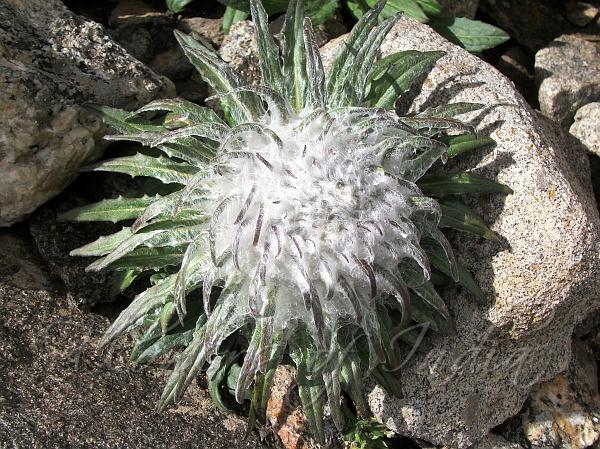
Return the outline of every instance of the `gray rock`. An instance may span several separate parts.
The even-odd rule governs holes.
[[[574,339],[572,351],[573,356],[568,371],[552,380],[538,385],[532,393],[522,417],[522,425],[523,433],[529,447],[533,449],[542,448],[558,447],[566,449],[582,449],[594,446],[600,439],[600,396],[598,390],[598,376],[596,362],[592,350],[582,341]]]
[[[577,35],[563,35],[556,39],[547,47],[541,50],[536,54],[535,61],[536,76],[539,84],[539,98],[540,108],[542,112],[566,128],[572,123],[575,112],[585,104],[600,100],[600,42],[589,40]]]
[[[569,131],[572,135],[579,139],[588,150],[595,155],[600,156],[600,102],[593,102],[582,107],[575,113],[575,120]]]
[[[109,37],[101,25],[84,19],[69,12],[60,0],[30,0],[25,8],[20,0],[4,0],[0,9],[0,109],[2,113],[0,124],[0,216],[0,226],[6,226],[22,219],[38,206],[61,191],[74,177],[79,167],[100,155],[102,147],[98,143],[103,131],[100,120],[81,106],[86,103],[96,103],[126,108],[134,108],[155,98],[171,95],[172,85],[169,81],[159,77],[132,57]]]
[[[157,73],[167,77],[174,82],[186,79],[195,71],[193,66],[183,52],[183,51],[179,45],[176,46],[163,51],[155,55],[148,65],[153,70]]]
[[[564,17],[563,2],[559,1],[535,0],[481,0],[480,5],[481,9],[496,21],[500,27],[510,34],[515,40],[533,52],[542,48],[556,37],[566,32],[573,27]]]
[[[184,18],[177,24],[177,28],[182,31],[188,33],[194,32],[201,36],[214,46],[216,48],[220,47],[225,36],[223,29],[223,23],[222,19],[214,19],[199,17],[194,17],[192,18]]]
[[[110,31],[110,34],[114,40],[118,43],[133,57],[145,63],[151,58],[154,52],[154,44],[152,36],[148,29],[141,27],[134,28],[124,25]]]
[[[471,449],[522,449],[522,446],[517,443],[509,442],[500,436],[491,433],[478,443],[472,446]]]
[[[567,19],[572,23],[580,27],[584,27],[593,21],[598,14],[599,10],[598,6],[589,3],[583,2],[570,2],[567,6]]]
[[[575,324],[600,306],[600,224],[590,185],[588,160],[559,131],[551,122],[536,114],[515,89],[511,82],[482,60],[443,39],[428,27],[403,17],[385,39],[382,48],[383,56],[402,50],[443,50],[447,52],[431,72],[415,102],[415,110],[452,101],[477,102],[488,106],[482,111],[465,115],[481,134],[490,136],[498,142],[494,150],[486,154],[474,153],[466,161],[474,173],[497,179],[514,189],[514,195],[466,199],[502,238],[501,244],[457,234],[452,237],[458,255],[490,298],[488,306],[477,305],[464,291],[452,288],[445,295],[456,324],[456,336],[446,337],[431,334],[404,368],[402,374],[403,400],[393,397],[377,386],[369,394],[369,402],[376,417],[398,433],[453,447],[465,448],[481,440],[490,430],[518,412],[533,385],[551,378],[569,365],[571,336]],[[322,48],[326,67],[344,39],[340,38]]]
[[[439,4],[440,3],[446,15],[451,15],[459,17],[465,17],[473,19],[478,8],[479,4],[479,0],[439,0]]]
[[[36,251],[35,245],[30,241],[24,239],[15,234],[4,231],[0,231],[0,248],[2,248],[2,256],[0,259],[0,283],[15,287],[17,287],[22,290],[54,290],[54,284],[50,281],[50,277],[48,271],[44,265]]]
[[[251,84],[260,84],[260,73],[258,61],[258,55],[254,29],[252,22],[247,20],[237,22],[232,25],[219,50],[219,56],[237,71]]]
[[[261,442],[253,432],[245,438],[246,421],[242,417],[217,412],[206,392],[194,382],[181,404],[161,414],[154,409],[169,372],[157,363],[153,366],[135,365],[127,360],[132,341],[124,341],[101,352],[96,343],[110,322],[105,316],[80,311],[61,294],[40,290],[26,290],[2,283],[0,287],[0,306],[3,312],[0,317],[0,446],[11,448],[88,448],[103,449],[126,448],[134,449],[151,448],[187,449],[193,447],[219,449],[245,448],[264,449],[272,446]],[[3,258],[21,251],[11,245],[0,247]],[[50,280],[37,279],[35,285],[46,284]],[[23,266],[37,262],[17,260]]]

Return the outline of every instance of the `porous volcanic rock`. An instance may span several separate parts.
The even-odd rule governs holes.
[[[86,102],[125,108],[135,108],[157,97],[169,96],[173,93],[172,84],[167,80],[158,76],[134,58],[112,40],[101,25],[73,14],[58,0],[3,0],[0,9],[0,108],[2,115],[0,122],[0,212],[0,226],[6,226],[22,219],[38,206],[61,191],[75,176],[79,167],[100,155],[102,148],[98,143],[103,133],[103,127],[99,119],[82,107]]]
[[[453,447],[466,448],[484,438],[492,428],[518,413],[533,386],[553,377],[567,367],[570,359],[571,337],[575,324],[600,306],[600,223],[590,184],[588,159],[548,120],[531,109],[509,80],[481,59],[450,43],[426,26],[407,18],[401,18],[383,42],[382,56],[402,50],[443,50],[447,52],[428,76],[414,103],[415,111],[444,103],[461,101],[482,103],[485,109],[462,116],[482,135],[490,136],[498,143],[493,150],[473,153],[461,162],[475,173],[496,179],[512,188],[513,195],[465,197],[501,238],[500,242],[487,241],[458,233],[452,236],[458,257],[471,270],[488,297],[488,305],[479,305],[463,290],[451,288],[444,293],[456,324],[456,335],[447,337],[430,334],[404,368],[400,379],[405,396],[401,399],[392,396],[376,385],[369,394],[370,405],[376,417],[398,433]],[[322,48],[326,67],[345,38],[341,37]]]

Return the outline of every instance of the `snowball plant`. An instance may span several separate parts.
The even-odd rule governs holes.
[[[149,277],[153,285],[138,295],[107,331],[103,344],[140,325],[144,330],[133,351],[132,359],[145,362],[178,347],[184,347],[161,399],[161,407],[181,398],[188,385],[207,364],[211,395],[222,405],[227,379],[238,402],[251,399],[251,420],[264,416],[270,383],[277,364],[294,362],[302,405],[317,437],[323,439],[322,414],[324,393],[336,426],[344,426],[339,404],[344,390],[366,414],[361,382],[364,374],[373,374],[385,387],[397,391],[398,341],[393,337],[412,322],[430,325],[434,330],[449,331],[449,313],[432,282],[449,276],[479,297],[482,293],[457,261],[440,227],[453,227],[492,239],[493,235],[473,212],[451,195],[472,192],[506,192],[505,186],[465,173],[428,172],[433,164],[491,142],[470,133],[470,128],[452,117],[480,106],[457,102],[400,118],[393,109],[396,98],[424,76],[443,53],[408,51],[378,59],[379,46],[397,17],[376,24],[385,2],[381,2],[358,22],[325,75],[310,20],[304,17],[303,1],[291,0],[282,34],[281,48],[271,35],[263,6],[251,0],[263,84],[251,87],[205,44],[177,31],[176,36],[186,54],[220,98],[228,121],[221,120],[212,110],[180,99],[155,101],[133,113],[100,107],[107,122],[122,134],[108,138],[135,141],[152,148],[134,155],[101,162],[92,169],[155,178],[174,187],[169,194],[107,200],[71,211],[64,218],[76,220],[131,220],[122,230],[73,251],[74,256],[102,256],[89,266],[89,270],[113,269],[122,271],[122,288],[136,278]]]

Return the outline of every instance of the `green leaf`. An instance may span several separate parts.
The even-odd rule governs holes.
[[[122,271],[117,271],[112,274],[109,279],[109,296],[114,297],[121,293],[130,286],[133,282],[141,273],[140,271],[136,270],[126,270]]]
[[[445,136],[441,138],[448,146],[448,157],[452,158],[464,153],[488,146],[495,145],[495,141],[489,137],[480,137],[473,134],[461,134],[463,135],[451,136]]]
[[[371,32],[358,53],[355,57],[352,65],[344,77],[341,89],[340,100],[338,100],[338,105],[347,105],[360,104],[365,96],[365,92],[368,82],[368,76],[379,53],[381,44],[383,40],[400,16],[392,16],[379,25]]]
[[[153,318],[153,320],[148,327],[146,331],[142,336],[138,338],[130,354],[130,360],[135,362],[143,352],[157,340],[162,336],[160,325],[158,318]]]
[[[190,36],[175,30],[175,36],[189,60],[197,69],[205,81],[210,85],[221,95],[247,84],[242,78],[210,48],[197,41]],[[262,111],[261,101],[251,93],[245,92],[235,95],[228,96],[222,100],[231,115],[234,124],[243,123],[256,120]]]
[[[439,16],[443,14],[443,9],[437,0],[416,0],[416,1],[423,11],[429,18]]]
[[[244,20],[248,17],[248,12],[239,10],[234,8],[230,6],[227,6],[223,18],[223,30],[226,35],[229,31],[231,26],[232,25],[237,22]]]
[[[142,176],[153,177],[167,184],[172,183],[186,184],[199,169],[187,163],[180,162],[175,162],[168,158],[162,157],[152,157],[138,152],[135,156],[129,156],[107,160],[91,166],[88,170],[95,171],[105,171],[122,173],[127,174],[133,177]]]
[[[414,321],[423,325],[428,324],[434,330],[444,335],[451,335],[456,333],[454,322],[450,316],[445,317],[439,314],[439,312],[420,296],[414,293],[411,293],[411,310]]]
[[[105,333],[100,344],[104,346],[119,336],[138,323],[139,319],[158,306],[164,304],[168,299],[175,282],[176,275],[171,275],[156,285],[146,290],[137,296],[127,308],[122,312]]]
[[[356,57],[367,41],[372,30],[376,25],[378,17],[385,4],[385,0],[380,0],[373,9],[369,10],[358,22],[354,27],[348,37],[338,51],[331,65],[327,82],[328,106],[332,107],[339,106],[345,90],[345,81],[355,61]]]
[[[279,50],[270,31],[267,14],[259,0],[251,0],[249,4],[255,29],[262,84],[272,89],[281,94],[285,94],[284,89],[284,83],[281,66],[279,60]]]
[[[145,209],[149,205],[160,198],[159,196],[154,197],[146,196],[139,198],[126,198],[119,196],[118,198],[105,200],[84,206],[72,209],[58,216],[58,221],[73,221],[77,222],[100,221],[110,221],[114,223],[119,221],[137,218]]]
[[[100,237],[95,241],[73,250],[69,254],[72,256],[81,256],[85,257],[90,256],[102,256],[108,254],[116,249],[116,248],[133,235],[132,230],[128,227],[124,227],[122,230],[110,235]]]
[[[152,248],[142,247],[134,250],[110,265],[110,269],[121,270],[128,270],[133,269],[142,271],[145,270],[157,270],[166,266],[177,266],[181,263],[186,247],[180,246],[178,247],[162,247]]]
[[[339,0],[307,0],[305,3],[306,10],[306,14],[311,20],[314,25],[317,25],[322,23],[333,16],[335,12],[339,7]]]
[[[310,17],[314,24],[319,24],[331,17],[339,5],[339,0],[305,0],[304,3],[305,4],[306,16]],[[288,7],[288,0],[263,0],[262,4],[264,8],[269,15],[285,12]],[[225,5],[229,8],[233,8],[241,11],[250,12],[250,4],[249,0],[217,0],[221,3]],[[302,19],[305,19],[303,14]]]
[[[397,53],[384,58],[376,63],[370,75],[370,87],[366,102],[369,105],[386,109],[393,109],[394,103],[399,96],[405,92],[416,82],[429,73],[429,72],[438,59],[446,54],[440,51],[421,52],[410,50],[403,52]]]
[[[418,1],[412,0],[389,0],[382,12],[382,19],[392,16],[400,12],[411,18],[423,23],[427,22],[429,20],[426,14],[425,14]],[[371,5],[374,4],[374,0],[367,0],[367,3]]]
[[[166,128],[160,125],[155,125],[148,121],[138,117],[132,117],[130,112],[106,106],[92,105],[87,105],[88,108],[100,115],[104,122],[114,129],[122,133],[129,133],[134,134],[142,132],[164,132]]]
[[[288,97],[295,111],[298,112],[304,107],[306,86],[308,81],[306,71],[306,61],[304,41],[304,28],[303,24],[305,12],[304,9],[304,2],[301,0],[290,0],[285,18],[282,35],[284,40],[283,51],[283,74],[286,84]]]
[[[470,52],[480,52],[497,46],[507,41],[510,37],[506,32],[496,27],[486,23],[461,17],[439,17],[431,20],[429,24],[439,33],[450,41],[460,45]]]
[[[192,125],[202,122],[211,122],[218,123],[225,125],[222,119],[218,117],[216,113],[210,108],[200,106],[184,99],[178,98],[173,99],[161,99],[153,101],[149,103],[130,114],[132,118],[145,112],[156,111],[167,111],[176,115],[170,116],[170,120],[174,122],[179,122],[186,126]]]
[[[293,346],[292,346],[290,354],[297,368],[296,380],[303,411],[306,417],[310,427],[316,439],[320,442],[324,442],[325,438],[323,426],[323,413],[324,403],[323,396],[325,392],[325,385],[323,381],[323,376],[314,374],[314,369],[320,367],[319,358],[319,353],[311,342],[305,330],[298,330]]]
[[[311,22],[309,18],[305,18],[304,23],[304,40],[305,50],[307,57],[306,65],[307,77],[307,101],[313,109],[321,108],[325,106],[326,101],[325,94],[325,73],[323,67],[322,62]]]
[[[417,115],[422,116],[445,118],[452,118],[458,115],[482,109],[484,105],[476,103],[458,102],[454,103],[451,103],[429,108]]]
[[[382,20],[395,15],[400,12],[405,14],[410,17],[421,22],[427,22],[428,18],[420,4],[420,0],[388,0],[386,5],[381,13],[380,19]],[[367,12],[376,5],[377,0],[347,0],[347,4],[352,14],[358,19],[359,19]],[[431,9],[431,5],[424,5],[429,9]],[[431,3],[430,1],[426,3]]]
[[[422,243],[423,247],[425,250],[432,265],[439,270],[451,278],[452,274],[450,265],[443,249],[439,244],[431,240],[428,240]],[[484,301],[486,297],[484,292],[480,288],[466,268],[456,259],[456,263],[458,271],[458,283],[464,287],[480,301]]]
[[[472,233],[483,237],[489,240],[498,240],[497,235],[487,227],[479,215],[463,203],[457,200],[443,199],[439,201],[442,212],[442,217],[439,226],[452,228],[460,231]]]
[[[166,0],[166,4],[169,10],[173,12],[179,12],[184,9],[187,5],[193,1],[194,0]]]
[[[414,292],[424,301],[445,319],[450,319],[450,314],[443,300],[439,295],[430,281],[424,280],[422,278],[421,269],[414,260],[406,259],[400,266],[400,271],[403,279],[405,279],[410,289]]]
[[[229,370],[238,355],[237,352],[227,351],[222,355],[216,355],[211,362],[207,371],[208,390],[211,397],[216,406],[221,410],[225,412],[230,410],[224,401],[221,395],[222,384],[227,381]]]
[[[160,338],[140,354],[136,361],[139,363],[147,363],[167,353],[173,349],[187,346],[193,338],[193,329],[189,329],[175,334],[161,336]]]
[[[509,187],[491,180],[465,172],[447,173],[439,172],[423,176],[417,183],[422,192],[428,196],[443,196],[452,194],[475,193],[502,193],[509,194],[513,192]]]

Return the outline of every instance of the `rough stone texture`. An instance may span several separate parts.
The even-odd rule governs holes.
[[[492,434],[491,433],[478,443],[472,446],[470,449],[522,449],[522,446],[517,443],[510,442],[498,435]]]
[[[0,248],[2,248],[2,257],[0,260],[0,283],[19,288],[24,289],[49,290],[53,289],[53,284],[50,280],[49,272],[44,266],[40,258],[36,253],[35,245],[30,241],[24,239],[15,234],[4,231],[0,231]]]
[[[596,363],[592,350],[582,341],[574,339],[572,352],[573,357],[568,371],[537,387],[532,393],[523,417],[523,433],[531,449],[541,448],[558,447],[564,449],[582,449],[594,445],[600,438],[600,396],[598,392],[598,376]]]
[[[79,167],[100,155],[101,147],[98,143],[102,133],[100,120],[80,106],[86,103],[96,103],[127,108],[134,108],[157,97],[170,95],[171,83],[155,74],[128,54],[125,50],[110,39],[101,25],[86,20],[69,12],[60,0],[3,0],[0,9],[0,109],[2,113],[0,130],[0,226],[7,226],[21,219],[41,204],[61,191],[68,182],[72,180]]]
[[[443,39],[426,26],[403,17],[385,39],[381,50],[384,56],[396,51],[414,49],[423,51],[441,49],[447,52],[431,72],[415,102],[416,110],[453,100],[481,103],[489,107],[465,116],[481,135],[490,135],[498,143],[493,151],[472,153],[464,166],[476,165],[474,173],[497,179],[514,189],[513,195],[465,198],[502,238],[502,244],[457,234],[452,237],[458,255],[490,298],[487,306],[478,306],[464,291],[451,288],[445,295],[456,324],[457,334],[448,338],[431,334],[404,369],[401,378],[404,394],[402,400],[390,396],[377,386],[368,395],[375,416],[398,433],[453,447],[465,448],[483,438],[491,429],[519,411],[533,385],[551,378],[566,367],[569,361],[571,335],[575,324],[600,306],[600,251],[598,211],[591,192],[588,160],[558,130],[551,122],[536,114],[516,91],[513,84],[485,62]],[[322,49],[326,66],[330,64],[333,52],[343,43],[340,37]]]
[[[565,1],[560,0],[481,0],[480,5],[481,9],[494,19],[502,29],[509,33],[511,37],[531,51],[535,52],[543,47],[556,37],[574,27],[563,17]]]
[[[539,86],[539,96],[540,110],[566,128],[572,123],[574,114],[579,108],[588,103],[600,100],[600,41],[588,41],[584,37],[576,35],[563,35],[556,39],[548,46],[537,53],[535,59],[535,70]]]
[[[177,28],[182,31],[188,33],[195,32],[204,38],[216,48],[220,47],[225,36],[223,29],[223,22],[221,18],[217,19],[213,19],[200,17],[194,17],[192,18],[184,18],[178,23]]]
[[[439,4],[440,3],[446,15],[453,15],[459,17],[465,17],[473,19],[478,8],[479,4],[479,0],[439,0]]]
[[[276,434],[278,435],[283,445],[287,449],[308,449],[321,447],[312,438],[309,429],[308,421],[302,411],[298,394],[294,389],[296,372],[294,368],[289,366],[279,366],[277,369],[273,379],[273,384],[267,407],[267,417]]]
[[[127,25],[123,25],[110,31],[110,35],[133,57],[145,63],[151,58],[154,53],[154,44],[152,35],[149,30],[143,27],[132,27]],[[161,74],[163,73],[155,72]]]
[[[600,156],[600,102],[596,102],[592,103],[589,103],[578,110],[575,115],[575,121],[568,131],[579,140],[588,150],[598,156]]]
[[[88,273],[84,270],[91,262],[89,258],[69,256],[69,251],[95,240],[102,235],[106,235],[118,231],[121,227],[110,223],[74,223],[57,221],[57,214],[81,205],[81,203],[67,200],[58,205],[54,204],[61,196],[36,210],[29,219],[29,228],[37,249],[52,273],[62,280],[66,288],[68,298],[79,307],[86,309],[100,303],[114,301],[115,292],[111,292],[111,279],[115,276],[115,272],[105,271]]]
[[[569,2],[567,9],[567,19],[572,23],[582,28],[592,22],[599,12],[598,6],[589,3],[583,2]]]
[[[97,341],[110,322],[101,315],[83,313],[58,293],[36,289],[49,283],[49,279],[36,279],[27,290],[19,279],[20,288],[14,287],[16,281],[2,277],[0,284],[0,307],[3,312],[0,316],[0,447],[41,449],[48,448],[140,449],[153,448],[187,449],[192,447],[218,449],[267,448],[272,446],[260,442],[255,434],[245,437],[246,422],[243,418],[218,412],[211,403],[207,393],[194,382],[181,404],[161,414],[155,411],[156,402],[169,373],[164,367],[135,365],[127,360],[132,341],[126,341],[103,351],[98,350]],[[29,247],[29,242],[0,246],[1,259],[20,253],[22,246]],[[24,271],[29,272],[36,261],[19,258],[14,262],[21,265],[15,276]]]
[[[252,22],[246,20],[233,23],[219,50],[220,56],[242,75],[251,84],[260,84],[260,73],[258,61],[258,54],[254,30]]]

